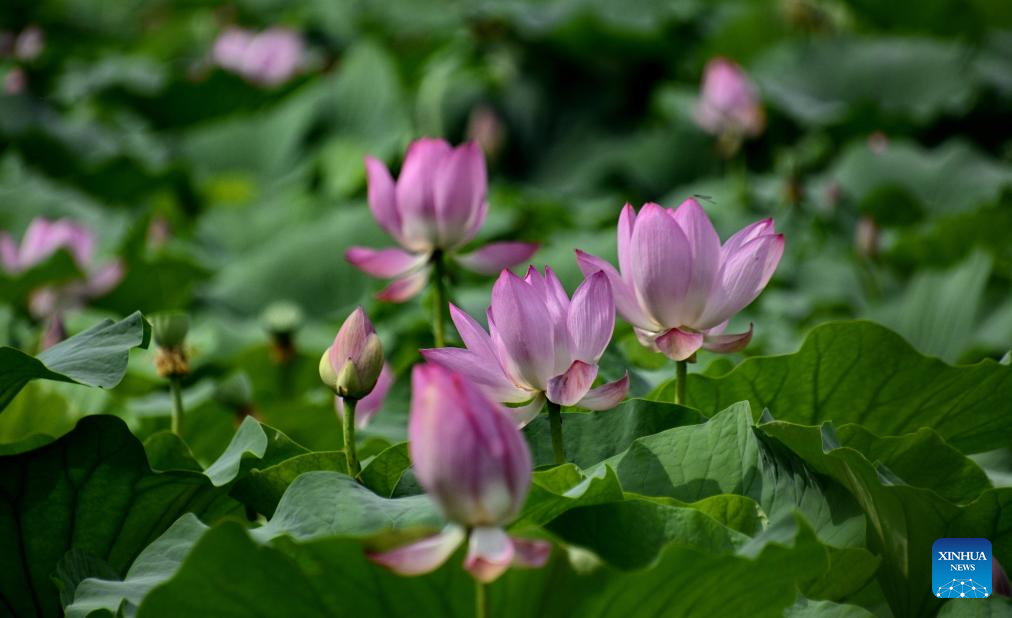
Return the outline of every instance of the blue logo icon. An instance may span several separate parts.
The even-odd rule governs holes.
[[[981,538],[942,538],[936,540],[932,547],[932,593],[939,598],[988,598],[992,593],[992,546],[989,540]]]

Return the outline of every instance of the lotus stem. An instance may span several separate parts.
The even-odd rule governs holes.
[[[562,422],[561,405],[548,400],[547,405],[555,464],[563,464],[567,462],[566,457],[562,431]]]
[[[357,400],[352,398],[344,398],[343,403],[344,407],[343,420],[343,430],[344,448],[348,473],[351,477],[357,477],[361,470],[357,455],[355,439],[355,415]]]
[[[680,361],[676,361],[676,392],[675,403],[679,405],[686,405],[686,386],[687,370],[688,360],[682,360]]]
[[[181,376],[175,375],[169,377],[169,387],[173,402],[171,421],[171,432],[181,437],[181,426],[184,413],[184,405],[183,407]]]
[[[488,601],[487,586],[488,585],[475,579],[475,614],[476,618],[488,618],[489,614]]]
[[[448,297],[446,283],[445,257],[441,251],[437,250],[432,256],[433,274],[433,304],[432,325],[434,345],[437,349],[445,346],[445,327]]]

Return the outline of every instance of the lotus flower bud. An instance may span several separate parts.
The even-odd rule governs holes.
[[[297,354],[295,346],[294,336],[302,324],[304,319],[302,309],[294,302],[282,300],[274,302],[266,308],[261,317],[261,321],[271,337],[271,357],[277,364],[285,364],[294,360]]]
[[[745,72],[735,63],[729,59],[717,57],[710,60],[705,67],[700,99],[696,112],[696,119],[701,128],[716,135],[728,135],[736,137],[759,135],[765,126],[765,118],[759,97]]]
[[[359,306],[344,322],[333,343],[324,353],[321,359],[319,368],[321,379],[339,396],[344,398],[361,399],[370,393],[378,381],[384,362],[382,345],[378,336],[363,309]]]
[[[153,337],[158,346],[164,348],[178,348],[182,346],[188,333],[190,324],[188,315],[181,313],[162,313],[152,316],[151,320]]]
[[[304,319],[302,309],[295,303],[291,301],[284,300],[277,301],[269,305],[262,314],[262,321],[266,329],[273,334],[290,334],[296,332],[301,326]]]
[[[502,528],[517,517],[529,490],[532,468],[530,453],[522,435],[504,409],[487,398],[478,387],[461,375],[435,364],[417,365],[413,371],[411,412],[409,424],[409,449],[418,481],[451,521],[441,533],[389,551],[369,555],[372,560],[404,575],[418,575],[435,569],[449,558],[460,545],[466,543],[468,551],[463,565],[476,580],[487,583],[494,580],[511,567],[541,567],[547,560],[551,547],[546,541],[512,537]]]
[[[154,339],[159,348],[156,353],[155,364],[158,374],[163,377],[178,377],[187,375],[190,371],[189,359],[184,348],[184,342],[190,326],[188,315],[181,313],[163,313],[151,316],[152,334]]]
[[[426,364],[415,366],[412,376],[412,396],[409,429],[409,447],[417,479],[426,492],[437,501],[448,518],[469,527],[500,526],[511,522],[520,511],[529,488],[532,468],[530,455],[526,442],[504,409],[492,402],[472,383],[462,376],[437,365]]]

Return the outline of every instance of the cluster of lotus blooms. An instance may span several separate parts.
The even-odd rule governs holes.
[[[406,302],[430,285],[444,286],[446,268],[455,265],[480,274],[497,275],[484,325],[450,302],[434,311],[440,330],[446,308],[464,346],[420,350],[426,362],[413,367],[408,446],[418,481],[449,521],[440,534],[369,557],[405,576],[435,570],[466,542],[465,568],[480,582],[491,582],[511,566],[538,567],[546,562],[551,546],[544,540],[512,537],[504,530],[520,513],[531,483],[532,459],[520,429],[547,408],[556,413],[565,405],[600,411],[614,408],[627,396],[629,376],[595,386],[600,360],[612,337],[616,312],[631,325],[643,346],[684,364],[701,348],[725,354],[743,349],[749,342],[753,331],[726,333],[729,320],[754,300],[767,285],[783,254],[784,239],[769,218],[745,227],[722,242],[701,204],[690,198],[673,210],[650,202],[637,211],[627,203],[618,215],[617,238],[618,267],[599,257],[575,250],[584,280],[570,296],[551,268],[529,268],[523,278],[509,270],[530,260],[538,246],[525,242],[495,242],[467,252],[462,251],[477,235],[488,213],[486,161],[476,141],[455,147],[440,139],[421,139],[410,145],[396,181],[382,162],[366,157],[369,206],[377,222],[400,247],[380,249],[353,247],[346,252],[347,261],[370,276],[393,280],[377,297],[388,302]],[[0,233],[0,266],[13,276],[66,249],[83,276],[80,280],[34,291],[29,302],[32,316],[49,324],[43,339],[51,344],[63,337],[61,313],[111,290],[124,276],[122,263],[94,264],[95,235],[75,222],[35,219],[18,245],[7,233]],[[320,361],[320,377],[335,392],[337,409],[344,417],[349,473],[357,473],[353,432],[379,411],[393,379],[380,340],[364,311],[359,307],[349,316]],[[303,45],[297,34],[276,27],[258,34],[231,27],[220,35],[212,52],[215,62],[260,85],[280,84],[297,72]],[[760,132],[763,116],[754,90],[734,63],[719,58],[708,65],[697,110],[698,124],[715,135],[739,138]]]
[[[576,258],[585,278],[570,297],[550,266],[541,271],[531,266],[522,278],[508,269],[528,261],[537,247],[523,242],[494,243],[462,255],[461,248],[475,237],[487,213],[485,163],[481,149],[474,142],[454,148],[442,140],[422,139],[410,145],[396,182],[382,162],[366,159],[369,205],[377,221],[400,248],[350,248],[347,261],[369,275],[394,281],[377,296],[384,301],[404,302],[444,275],[440,262],[448,260],[479,273],[498,273],[486,315],[487,327],[450,302],[447,309],[464,347],[439,347],[419,351],[426,361],[413,367],[408,446],[418,481],[449,521],[439,534],[369,557],[401,575],[428,573],[443,564],[464,543],[468,546],[464,566],[479,582],[490,582],[512,566],[537,567],[546,562],[551,547],[546,540],[513,537],[504,530],[519,514],[531,484],[532,458],[520,429],[546,408],[557,412],[564,405],[599,411],[616,407],[628,393],[628,376],[596,386],[600,359],[612,337],[616,312],[633,326],[641,344],[676,361],[691,360],[700,348],[718,352],[735,352],[748,345],[753,331],[726,333],[729,320],[756,298],[769,281],[783,254],[784,239],[768,218],[748,226],[722,242],[700,203],[690,198],[673,210],[649,202],[637,211],[627,204],[618,215],[618,268],[601,258],[576,250]],[[379,338],[361,307],[351,314],[321,359],[320,376],[339,398],[341,409],[373,414],[380,406],[390,381]],[[442,308],[436,307],[434,321],[442,320]]]

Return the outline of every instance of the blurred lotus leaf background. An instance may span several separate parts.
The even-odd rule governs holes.
[[[125,316],[177,310],[189,313],[183,436],[193,454],[186,464],[166,441],[147,444],[148,452],[197,470],[220,457],[245,415],[253,415],[317,454],[305,469],[334,469],[320,453],[341,448],[333,398],[317,378],[317,361],[346,315],[362,304],[375,324],[395,378],[384,408],[360,435],[363,459],[405,440],[411,366],[430,343],[430,290],[400,306],[375,299],[385,283],[357,271],[344,258],[349,246],[392,246],[368,208],[365,156],[383,161],[396,175],[411,141],[426,136],[479,143],[489,167],[488,218],[470,247],[507,239],[539,243],[531,263],[551,266],[570,293],[583,279],[573,251],[577,248],[616,263],[616,221],[623,204],[675,206],[694,195],[722,237],[769,216],[786,238],[785,254],[767,290],[728,326],[735,333],[756,325],[750,347],[728,358],[702,351],[692,371],[718,377],[746,357],[794,352],[814,327],[831,320],[868,319],[897,332],[917,353],[955,364],[1002,358],[1012,347],[1012,3],[1007,0],[688,0],[623,2],[603,0],[236,0],[5,0],[0,6],[0,224],[8,238],[0,281],[0,342],[32,354],[108,319],[118,338],[100,362],[124,365],[110,374],[66,362],[67,350],[50,352],[47,372],[1,386],[9,404],[0,417],[0,452],[36,434],[63,437],[87,414],[118,415],[141,441],[166,428],[172,401],[155,367],[156,345],[125,354],[151,336]],[[674,362],[643,348],[621,318],[601,365],[601,379],[616,380],[629,370],[631,398],[646,396],[674,375]],[[750,104],[735,118],[705,109],[704,76],[715,61],[742,79]],[[24,260],[17,247],[37,218],[72,224],[59,234],[90,234],[90,245]],[[493,279],[461,269],[451,271],[452,300],[472,316],[484,315]],[[954,431],[943,436],[970,453],[1009,445],[1009,435]],[[766,404],[760,385],[740,396],[713,397],[710,415],[741,399]],[[901,340],[854,330],[852,342],[870,336],[915,364]],[[992,453],[1004,462],[994,474],[1008,474],[1008,449]],[[765,553],[770,569],[786,568]],[[277,495],[257,511],[273,511]],[[850,420],[842,402],[834,414]]]

